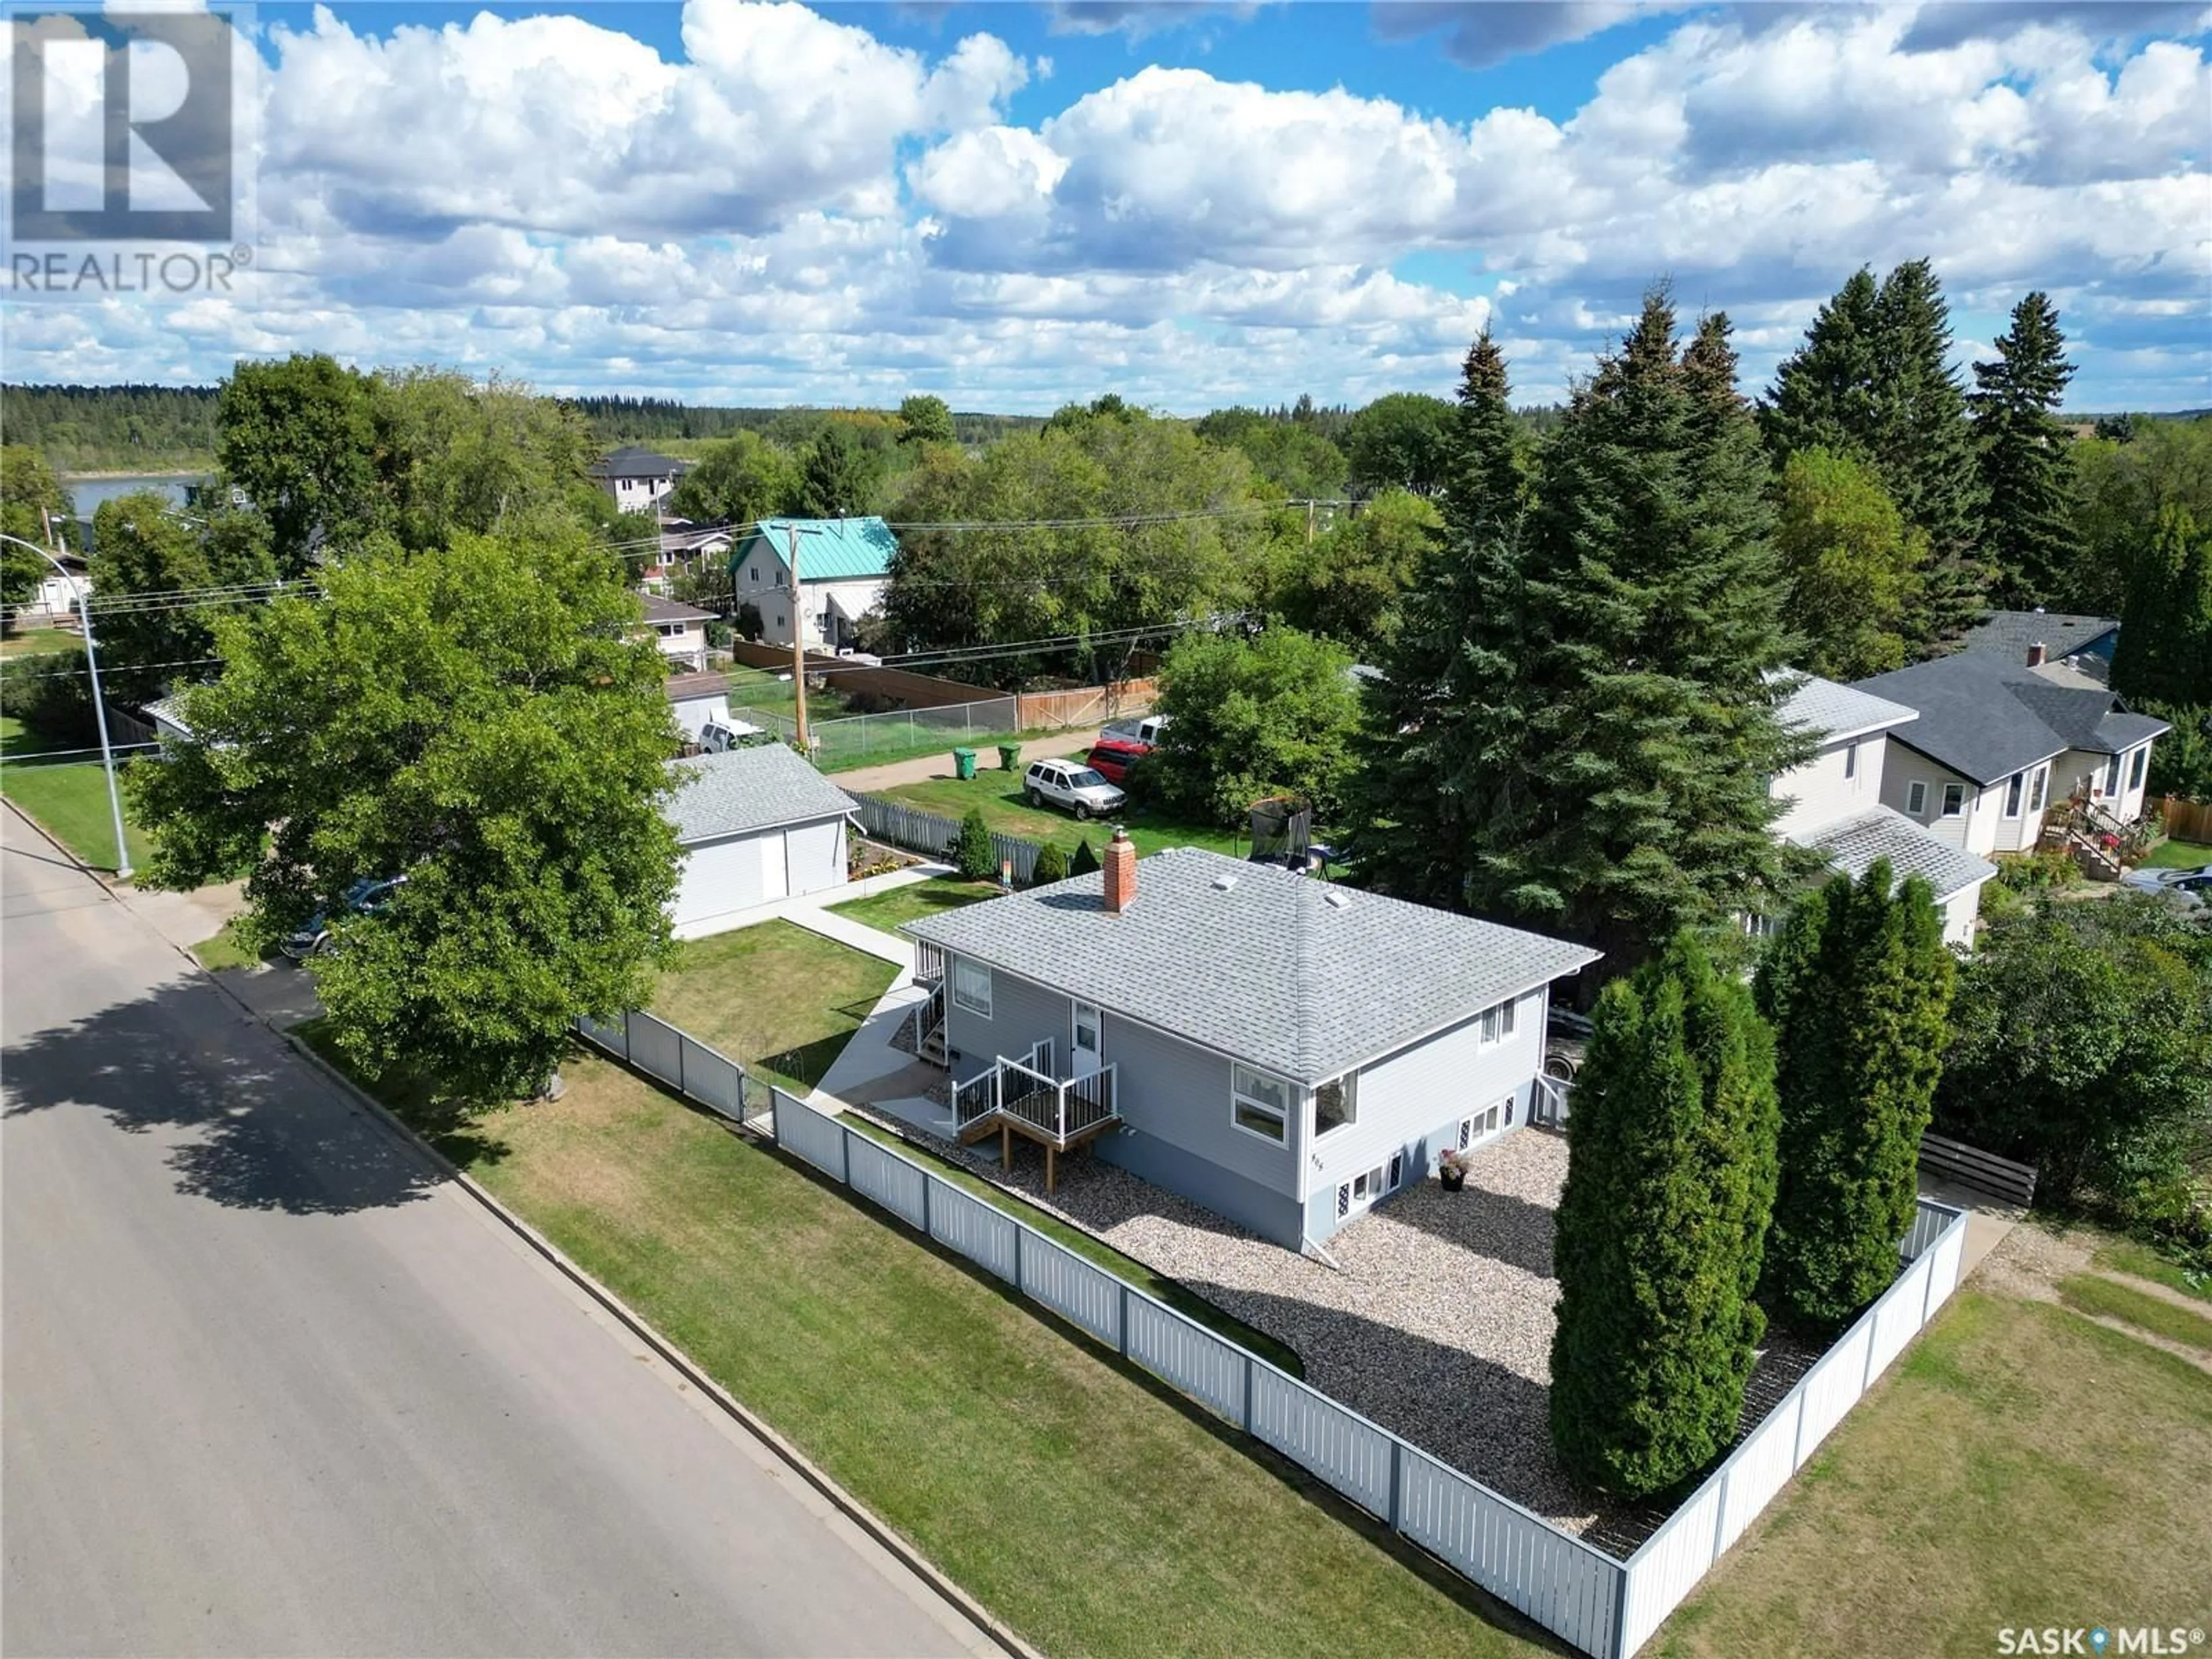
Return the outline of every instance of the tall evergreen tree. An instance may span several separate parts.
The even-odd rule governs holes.
[[[2013,310],[2010,328],[1996,341],[1996,360],[1974,364],[1976,390],[1971,400],[1984,490],[1983,550],[1994,565],[1997,593],[2003,605],[2018,609],[2055,599],[2072,575],[2078,554],[2067,432],[2055,416],[2075,366],[2063,356],[2064,340],[2057,310],[2045,294],[2037,290],[2026,295]]]
[[[1881,417],[1879,287],[1870,267],[1862,267],[1816,315],[1802,347],[1778,367],[1774,388],[1759,410],[1762,429],[1778,460],[1814,448],[1872,462]]]
[[[1367,692],[1368,726],[1353,786],[1364,868],[1390,890],[1432,902],[1460,906],[1467,900],[1469,859],[1492,806],[1496,761],[1516,734],[1522,488],[1516,455],[1508,370],[1497,343],[1485,331],[1468,349],[1455,411],[1443,528],[1401,609],[1399,629],[1376,654],[1383,678]]]
[[[1551,1425],[1559,1459],[1576,1480],[1595,1490],[1637,1497],[1663,1489],[1699,1469],[1733,1438],[1765,1319],[1753,1298],[1775,1191],[1776,1104],[1771,1037],[1741,982],[1718,973],[1686,930],[1631,978],[1613,981],[1602,995],[1569,1125],[1570,1166],[1558,1213],[1554,1259],[1561,1294],[1552,1354]]]
[[[1926,532],[1931,545],[1918,632],[1928,646],[1951,641],[1979,619],[1985,607],[1989,572],[1977,552],[1980,489],[1963,390],[1948,361],[1952,340],[1948,304],[1929,260],[1923,258],[1896,266],[1881,285],[1877,305],[1880,416],[1875,439],[1875,463],[1906,523]]]
[[[1500,647],[1511,669],[1504,698],[1469,674],[1480,709],[1469,716],[1462,769],[1442,785],[1468,791],[1462,843],[1444,852],[1462,867],[1474,906],[1535,920],[1599,943],[1619,969],[1680,927],[1765,906],[1789,887],[1796,862],[1768,832],[1776,811],[1765,782],[1803,752],[1778,721],[1772,674],[1793,644],[1780,620],[1784,586],[1771,541],[1766,465],[1750,416],[1735,393],[1724,319],[1709,319],[1686,359],[1677,358],[1672,302],[1660,290],[1649,296],[1638,325],[1577,395],[1546,452],[1544,475],[1520,562],[1521,599]]]
[[[2176,503],[2161,511],[2154,538],[2135,558],[2127,574],[2119,641],[2112,668],[2112,686],[2128,698],[2179,705],[2212,703],[2212,532],[2201,531],[2188,507]]]
[[[1898,1272],[1898,1246],[1913,1218],[1918,1139],[1928,1126],[1946,1045],[1954,967],[1928,883],[1915,877],[1895,887],[1888,860],[1878,860],[1856,883],[1838,878],[1800,901],[1755,981],[1759,1006],[1775,1027],[1781,1109],[1780,1173],[1764,1281],[1771,1299],[1791,1322],[1813,1329],[1838,1328],[1887,1286]]]

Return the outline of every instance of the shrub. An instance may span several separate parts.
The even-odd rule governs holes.
[[[1839,1328],[1891,1283],[1898,1272],[1897,1247],[1914,1217],[1917,1152],[1942,1069],[1955,969],[1928,884],[1916,877],[1892,889],[1891,866],[1879,859],[1857,883],[1838,878],[1802,899],[1759,971],[1755,994],[1776,1030],[1780,1105],[1779,1180],[1764,1287],[1791,1323],[1817,1330]]]
[[[2066,889],[2079,884],[2084,878],[2072,857],[2062,849],[1996,856],[1998,872],[1996,882],[2017,893],[2031,896]]]
[[[757,642],[761,639],[763,630],[763,622],[761,611],[757,605],[749,602],[738,605],[734,627],[738,636],[750,642]]]
[[[51,747],[78,748],[94,744],[98,739],[85,659],[82,653],[71,651],[16,658],[0,671],[0,712],[21,720],[27,729]]]
[[[1068,874],[1072,877],[1097,872],[1102,866],[1086,836],[1079,840],[1068,867]]]
[[[988,823],[981,809],[974,807],[963,817],[958,837],[951,854],[961,876],[974,880],[987,880],[997,878],[999,860]]]
[[[1031,880],[1032,886],[1043,886],[1066,879],[1070,872],[1067,859],[1056,844],[1048,842],[1042,848],[1036,860]]]
[[[1686,929],[1656,958],[1607,988],[1600,1000],[1569,1126],[1570,1168],[1558,1211],[1554,1257],[1561,1293],[1551,1359],[1550,1424],[1560,1463],[1578,1483],[1598,1491],[1638,1497],[1667,1489],[1704,1466],[1734,1437],[1765,1320],[1753,1299],[1775,1191],[1776,1103],[1772,1039],[1741,980],[1718,973]]]

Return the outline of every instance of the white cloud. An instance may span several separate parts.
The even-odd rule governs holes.
[[[1509,106],[1439,117],[1345,88],[1288,90],[1188,68],[1146,67],[1017,125],[1048,69],[983,33],[925,54],[793,5],[690,0],[679,62],[618,31],[556,15],[374,31],[319,10],[307,28],[272,32],[257,285],[248,300],[175,309],[12,310],[6,323],[11,372],[50,379],[212,378],[238,355],[324,348],[366,363],[430,360],[505,369],[547,386],[768,401],[890,400],[918,386],[974,406],[1047,408],[1103,390],[1185,410],[1233,401],[1449,389],[1467,339],[1488,320],[1504,337],[1523,396],[1559,396],[1653,276],[1671,276],[1685,307],[1727,307],[1755,378],[1851,269],[1930,253],[1978,331],[2030,285],[2053,290],[2087,358],[2076,396],[2095,401],[2205,402],[2203,299],[2212,281],[2208,69],[2199,46],[2170,39],[2112,45],[2073,26],[2064,8],[1981,30],[1884,10],[1702,12],[1611,67],[1571,119]],[[1509,9],[1513,29],[1595,32],[1613,5]],[[1407,255],[1475,274],[1497,306],[1404,275]]]

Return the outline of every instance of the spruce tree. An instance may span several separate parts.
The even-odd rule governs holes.
[[[1887,1286],[1899,1271],[1898,1247],[1914,1216],[1918,1140],[1928,1125],[1942,1062],[1955,967],[1928,883],[1916,877],[1894,888],[1889,862],[1879,859],[1857,882],[1838,878],[1802,899],[1761,966],[1755,986],[1759,1008],[1774,1027],[1781,1109],[1780,1170],[1762,1285],[1771,1304],[1790,1322],[1816,1332],[1838,1329]]]
[[[1099,859],[1086,837],[1079,838],[1077,848],[1069,861],[1068,873],[1071,878],[1097,872],[1102,868]]]
[[[1614,981],[1603,994],[1569,1119],[1570,1167],[1557,1217],[1554,1262],[1561,1292],[1552,1354],[1550,1407],[1553,1444],[1563,1466],[1578,1483],[1599,1492],[1640,1497],[1670,1486],[1707,1464],[1734,1437],[1765,1319],[1753,1299],[1774,1193],[1776,1115],[1771,1037],[1741,982],[1718,973],[1687,930],[1630,978]]]
[[[1532,920],[1597,942],[1620,969],[1680,926],[1764,908],[1789,887],[1800,861],[1768,832],[1776,812],[1766,780],[1801,759],[1804,745],[1780,726],[1772,678],[1794,644],[1780,620],[1784,584],[1771,542],[1767,465],[1747,410],[1735,392],[1725,319],[1708,319],[1686,358],[1677,360],[1673,307],[1663,289],[1648,296],[1638,325],[1577,393],[1547,451],[1537,506],[1526,533],[1517,617],[1500,650],[1513,664],[1509,696],[1498,699],[1476,678],[1464,770],[1427,785],[1476,791],[1458,854],[1474,908]]]
[[[1398,632],[1376,653],[1382,678],[1366,694],[1367,727],[1352,790],[1363,870],[1373,881],[1407,897],[1455,907],[1467,902],[1468,866],[1492,808],[1494,759],[1500,745],[1515,740],[1519,635],[1522,484],[1516,458],[1508,374],[1503,355],[1486,331],[1469,347],[1455,413],[1443,527],[1401,606]]]
[[[2212,534],[2200,531],[2188,507],[2176,503],[2163,508],[2152,542],[2138,554],[2127,574],[2119,640],[2112,667],[2112,685],[2125,697],[2178,705],[2212,703]]]
[[[1875,439],[1875,463],[1905,521],[1928,535],[1931,554],[1917,632],[1930,647],[1953,640],[1979,620],[1985,608],[1989,572],[1978,553],[1980,488],[1963,390],[1948,361],[1952,338],[1947,301],[1929,260],[1900,264],[1883,283],[1877,302],[1877,371],[1881,410]]]
[[[1984,491],[1983,549],[1995,569],[1996,596],[2008,607],[2024,609],[2055,599],[2069,579],[2080,552],[2074,524],[2069,434],[2055,416],[2075,366],[2063,356],[2064,338],[2057,310],[2045,293],[2029,293],[2013,310],[2010,328],[1996,341],[1996,360],[1974,364],[1976,390],[1971,399]]]
[[[1802,347],[1778,367],[1773,389],[1759,410],[1762,430],[1778,462],[1815,447],[1872,463],[1880,422],[1878,285],[1870,267],[1862,267],[1816,315]]]

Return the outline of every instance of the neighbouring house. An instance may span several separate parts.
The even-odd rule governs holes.
[[[1893,749],[1883,775],[1881,801],[1941,837],[1979,855],[2064,845],[2100,874],[2118,874],[2112,843],[2134,834],[2143,814],[2149,756],[2155,739],[2171,729],[2167,722],[2131,711],[2107,686],[2031,650],[2019,662],[1969,650],[1858,681],[1855,689],[1913,709],[1917,718],[1888,735]]]
[[[1786,840],[1821,854],[1830,873],[1857,878],[1878,859],[1887,858],[1898,878],[1917,874],[1929,881],[1943,919],[1946,941],[1964,949],[1972,945],[1983,885],[1997,873],[1995,866],[1883,804],[1891,738],[1919,719],[1913,708],[1835,682],[1808,676],[1791,693],[1781,711],[1784,725],[1816,734],[1820,746],[1812,758],[1771,780],[1769,793],[1785,806],[1772,827]]]
[[[1960,648],[2033,666],[2045,662],[2061,663],[2100,683],[2108,682],[2120,626],[2118,619],[2069,613],[2053,613],[2039,610],[1994,611],[1963,636]]]
[[[848,878],[847,823],[856,805],[792,749],[778,743],[669,763],[678,789],[665,808],[683,850],[678,890],[672,908],[672,928],[680,938],[699,937],[742,924],[746,912],[767,902],[842,885]]]
[[[763,642],[783,646],[793,644],[794,617],[808,647],[835,653],[854,647],[861,620],[879,606],[888,583],[890,562],[897,542],[879,516],[831,520],[764,519],[739,541],[730,554],[734,604],[753,605],[761,612]],[[801,594],[793,602],[788,554],[794,534],[798,539]]]
[[[925,983],[933,978],[924,1058],[939,1056],[951,1073],[953,1127],[963,1141],[1020,1137],[1046,1147],[1049,1186],[1056,1154],[1079,1146],[1290,1249],[1318,1243],[1395,1190],[1425,1178],[1442,1153],[1510,1132],[1557,1107],[1544,1067],[1549,986],[1598,958],[1582,946],[1194,848],[1171,849],[1139,861],[1127,836],[1116,834],[1101,871],[908,923]]]
[[[708,724],[729,725],[728,677],[721,672],[671,674],[663,686],[677,726],[689,739],[696,742]]]
[[[643,617],[640,626],[657,635],[660,650],[673,669],[678,666],[695,673],[705,671],[707,646],[705,625],[714,619],[710,612],[647,593],[642,597]]]
[[[146,704],[142,712],[153,728],[157,740],[183,743],[190,741],[193,735],[191,729],[179,714],[178,696],[170,696]]]
[[[618,511],[656,511],[672,490],[676,481],[686,469],[685,464],[641,447],[630,446],[617,449],[586,469],[590,477],[612,496]]]
[[[657,557],[640,569],[637,587],[641,592],[666,597],[677,578],[696,574],[702,566],[726,559],[732,544],[732,532],[721,526],[700,526],[684,520],[664,520]]]

